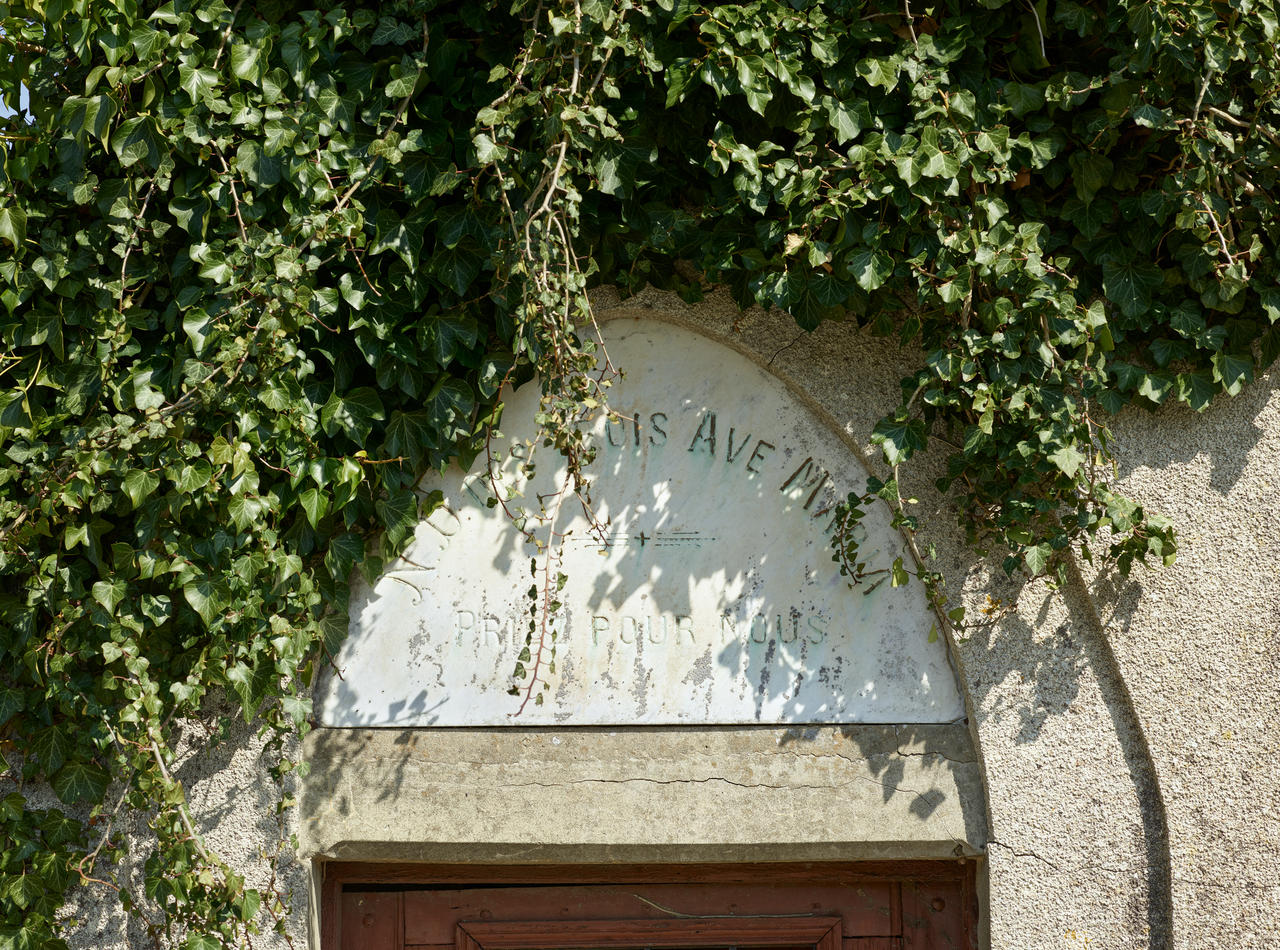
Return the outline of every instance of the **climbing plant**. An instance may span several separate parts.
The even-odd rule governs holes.
[[[924,536],[897,476],[929,444],[947,456],[944,483],[976,547],[999,554],[1007,571],[1043,575],[1071,547],[1129,566],[1175,555],[1173,527],[1114,491],[1107,420],[1125,406],[1181,403],[1197,411],[1239,390],[1280,352],[1276,195],[1280,150],[1276,4],[1251,0],[649,3],[607,0],[338,3],[99,0],[0,1],[0,167],[0,913],[0,949],[62,946],[67,891],[81,884],[116,892],[156,941],[195,949],[247,945],[261,929],[285,931],[286,896],[273,884],[252,889],[197,834],[175,759],[178,725],[205,722],[214,740],[230,726],[215,714],[222,695],[263,731],[280,779],[297,770],[284,741],[308,728],[307,686],[345,631],[346,582],[353,569],[376,573],[422,515],[418,477],[482,450],[504,387],[540,375],[544,434],[579,474],[589,455],[576,423],[606,398],[589,335],[591,285],[670,287],[690,299],[724,286],[741,302],[785,309],[804,330],[835,320],[895,338],[918,359],[897,407],[873,432],[895,477],[873,486],[912,540]],[[114,871],[127,843],[117,817],[125,808],[146,817],[145,882],[137,889]],[[857,551],[839,552],[856,577]]]

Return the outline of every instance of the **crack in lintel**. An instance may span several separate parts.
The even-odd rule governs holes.
[[[845,788],[857,781],[865,781],[892,793],[904,792],[922,800],[927,793],[867,776],[858,775],[843,782],[827,784],[800,784],[792,783],[774,784],[763,782],[741,782],[722,776],[708,776],[700,778],[659,779],[642,776],[619,778],[593,778],[575,779],[559,782],[540,782],[504,783],[499,787],[508,788],[536,787],[551,788],[590,784],[621,785],[631,783],[684,786],[717,782],[744,789],[761,789],[787,791],[804,790],[833,791]]]

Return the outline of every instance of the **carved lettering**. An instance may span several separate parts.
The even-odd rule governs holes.
[[[648,436],[650,445],[660,446],[665,443],[667,436],[666,431],[659,426],[659,419],[664,423],[668,421],[668,416],[662,412],[655,412],[650,415],[650,427],[651,431]],[[655,433],[659,438],[655,438]]]
[[[612,415],[606,418],[605,427],[606,438],[609,445],[616,448],[620,448],[625,444],[626,438],[625,434],[626,430],[626,424],[625,419],[619,418],[614,418]],[[616,442],[614,435],[614,426],[616,425],[622,430]]]
[[[473,611],[458,609],[455,614],[455,641],[456,645],[462,645],[465,638],[469,638],[475,633],[477,616]]]
[[[501,646],[504,641],[504,629],[506,625],[499,617],[492,615],[486,615],[484,618],[484,640],[487,645],[491,638],[494,645]]]
[[[657,618],[661,624],[655,624],[653,617],[646,618],[646,625],[648,638],[651,643],[660,643],[665,642],[668,632],[668,616],[664,614]],[[661,632],[660,636],[655,636],[655,629],[660,628]]]
[[[807,637],[811,643],[818,644],[824,640],[826,635],[825,619],[818,616],[809,615],[806,619],[806,623],[810,631]]]
[[[769,641],[769,625],[768,616],[763,614],[758,614],[753,617],[750,632],[750,638],[752,642],[763,644]]]
[[[593,645],[599,645],[601,632],[605,634],[607,639],[610,623],[610,619],[605,616],[595,615],[592,619],[592,641]]]
[[[831,476],[827,471],[814,464],[812,457],[808,457],[801,464],[781,486],[780,491],[786,492],[793,483],[797,483],[803,489],[813,486],[803,506],[803,510],[809,510],[821,489],[831,481]],[[816,518],[827,512],[830,508],[823,508],[815,514]]]
[[[693,452],[700,442],[704,442],[710,453],[714,458],[716,445],[716,414],[712,412],[705,412],[702,417],[698,429],[691,442],[688,451]]]
[[[742,453],[750,442],[751,438],[750,434],[743,438],[736,453],[734,452],[735,439],[734,441],[735,430],[732,426],[729,431],[726,457],[726,462],[731,466]]]
[[[757,443],[752,453],[746,464],[747,471],[756,474],[760,474],[760,470],[754,466],[756,462],[764,460],[765,454],[761,449],[766,449],[771,452],[776,450],[776,446],[761,439]]]
[[[678,615],[676,618],[676,642],[679,643],[682,639],[682,634],[687,636],[691,645],[695,643],[692,617],[685,615]]]

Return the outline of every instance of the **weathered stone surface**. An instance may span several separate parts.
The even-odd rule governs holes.
[[[986,840],[980,772],[964,725],[874,726],[720,727],[696,729],[320,729],[306,739],[305,756],[311,767],[302,802],[298,844],[303,855],[336,859],[489,863],[522,862],[760,861],[951,858],[979,853]]]
[[[849,443],[774,376],[726,346],[671,324],[617,320],[603,330],[610,361],[624,372],[608,396],[615,419],[597,418],[590,436],[599,453],[591,469],[593,521],[578,497],[563,491],[563,462],[553,450],[527,447],[536,438],[537,386],[527,385],[510,400],[502,420],[509,437],[465,475],[458,471],[424,487],[443,491],[444,501],[419,527],[411,547],[372,587],[356,584],[351,631],[336,663],[343,673],[321,689],[320,720],[330,726],[510,725],[522,701],[507,694],[529,630],[549,617],[555,645],[537,629],[525,662],[549,687],[518,716],[520,724],[947,722],[964,715],[942,642],[928,642],[933,620],[919,584],[866,583],[852,591],[831,557],[835,504],[865,486],[865,470]],[[883,504],[875,504],[862,523],[862,555],[884,568],[902,551]],[[549,561],[521,531],[521,526],[552,547]],[[545,605],[558,597],[565,606],[552,614]],[[531,601],[531,565],[538,590]],[[557,573],[568,579],[556,594]]]

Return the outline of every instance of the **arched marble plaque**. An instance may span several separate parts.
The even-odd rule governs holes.
[[[327,676],[318,692],[319,720],[327,726],[420,726],[950,722],[964,714],[942,643],[927,641],[933,620],[918,584],[851,590],[830,557],[832,505],[865,483],[865,469],[846,443],[773,376],[745,357],[689,330],[653,321],[614,320],[602,330],[610,358],[625,374],[611,389],[610,404],[626,421],[596,424],[592,500],[604,536],[593,536],[581,506],[571,498],[561,507],[555,530],[566,533],[560,570],[568,577],[557,621],[555,665],[542,704],[529,703],[516,719],[520,699],[507,694],[529,622],[530,557],[536,552],[503,512],[486,504],[493,493],[483,455],[471,473],[455,472],[426,487],[442,489],[446,502],[418,527],[410,549],[371,587],[359,580],[352,592],[350,633],[336,660],[343,677]],[[511,510],[540,511],[535,495],[559,484],[554,450],[536,449],[537,470],[531,485],[520,474],[519,443],[532,437],[537,388],[529,385],[509,399],[502,421],[509,440],[497,444],[496,482]],[[902,543],[879,508],[865,519],[867,558],[888,565]]]

